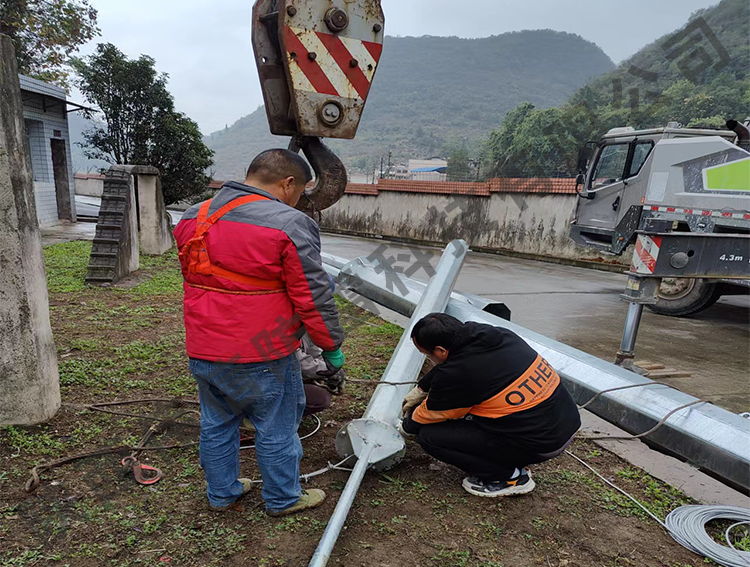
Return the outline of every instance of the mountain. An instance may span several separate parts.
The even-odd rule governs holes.
[[[501,128],[491,134],[482,151],[482,162],[485,176],[518,177],[575,176],[578,150],[587,140],[597,140],[611,128],[629,126],[639,129],[664,126],[673,121],[692,127],[723,128],[728,118],[743,120],[750,115],[750,3],[745,0],[724,0],[717,5],[694,13],[684,26],[648,45],[611,72],[595,79],[580,89],[563,105],[557,108],[539,109],[528,103],[522,104],[509,113]]]
[[[750,3],[745,0],[723,0],[714,6],[696,11],[684,26],[646,46],[611,72],[592,81],[571,98],[570,104],[583,104],[614,109],[620,105],[645,127],[663,125],[651,121],[658,113],[649,107],[661,107],[671,103],[694,103],[682,97],[686,90],[700,91],[716,100],[727,95],[724,88],[740,90],[735,94],[738,103],[746,104],[750,101],[748,89],[750,78]],[[711,108],[709,101],[703,100],[703,108],[684,108],[694,119],[707,118],[700,113],[720,111],[720,107]],[[630,99],[634,96],[639,97],[637,106]],[[622,99],[619,86],[622,85]]]
[[[332,140],[329,145],[349,164],[362,169],[370,168],[391,151],[394,161],[448,154],[460,147],[478,148],[481,141],[502,123],[505,114],[522,102],[528,101],[541,108],[560,105],[589,80],[613,69],[615,65],[600,48],[576,35],[548,30],[515,32],[481,39],[463,39],[455,37],[387,37],[383,54],[357,137],[354,141]],[[264,108],[262,107],[229,127],[205,137],[205,143],[215,151],[215,179],[239,179],[253,156],[266,148],[286,145],[287,140],[270,135]]]

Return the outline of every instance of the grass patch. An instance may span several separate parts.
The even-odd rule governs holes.
[[[9,426],[2,429],[1,434],[4,442],[10,446],[14,454],[18,455],[39,456],[55,455],[62,451],[64,447],[60,441],[53,439],[45,430],[37,431],[13,426]]]
[[[49,293],[79,292],[85,289],[84,281],[92,246],[90,242],[77,241],[57,244],[43,248],[44,258],[47,274],[47,282]]]

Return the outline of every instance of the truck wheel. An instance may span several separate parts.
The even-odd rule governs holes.
[[[721,296],[717,283],[702,279],[666,278],[662,281],[656,305],[646,305],[653,312],[666,316],[681,317],[699,312],[713,305]]]

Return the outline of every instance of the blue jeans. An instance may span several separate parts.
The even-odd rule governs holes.
[[[210,504],[215,507],[224,507],[233,504],[243,492],[243,485],[238,480],[240,473],[240,424],[246,416],[255,425],[256,455],[263,482],[262,495],[268,510],[284,510],[297,502],[301,494],[299,465],[303,452],[297,431],[305,408],[305,396],[299,362],[294,354],[279,360],[261,363],[241,364],[223,363],[190,359],[190,369],[198,384],[201,408],[200,461],[207,483],[207,493]]]

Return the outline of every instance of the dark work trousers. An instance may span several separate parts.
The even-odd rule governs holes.
[[[470,420],[461,419],[420,426],[418,441],[424,451],[440,461],[450,464],[483,481],[505,481],[511,478],[516,468],[520,469],[528,465],[546,461],[551,457],[528,451],[518,439],[504,437],[496,433],[489,433]]]
[[[306,399],[306,405],[304,415],[306,416],[318,413],[326,409],[330,406],[332,399],[332,394],[327,390],[321,387],[311,384],[305,384],[304,388]]]

